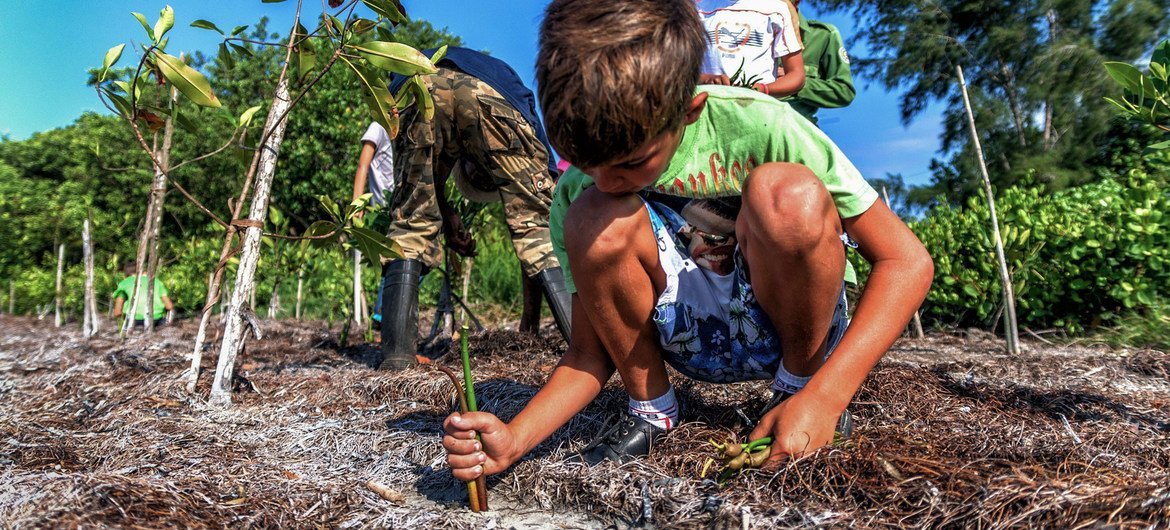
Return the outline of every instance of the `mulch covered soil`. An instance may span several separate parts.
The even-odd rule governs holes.
[[[743,433],[741,411],[750,417],[765,402],[765,383],[726,385],[679,383],[685,421],[649,458],[622,466],[585,467],[560,461],[586,442],[626,400],[614,381],[599,400],[512,470],[489,479],[490,511],[475,515],[466,508],[466,490],[444,467],[439,426],[453,403],[450,382],[430,368],[387,374],[367,367],[371,347],[338,348],[336,334],[313,324],[263,322],[265,339],[251,342],[239,362],[233,408],[218,411],[204,405],[218,349],[209,350],[197,396],[186,394],[182,379],[195,327],[191,322],[123,340],[108,332],[86,342],[74,329],[54,330],[48,322],[0,316],[0,528],[207,527],[579,528],[644,526],[660,528],[893,527],[1083,527],[1142,528],[1170,526],[1170,367],[1166,353],[1028,344],[1025,355],[1006,357],[992,338],[981,334],[936,334],[921,341],[902,340],[873,373],[851,407],[858,427],[852,439],[771,472],[748,471],[721,485],[699,474],[711,450],[706,441]],[[472,338],[477,393],[483,408],[506,418],[514,416],[548,374],[565,345],[548,329],[542,338],[497,329]],[[371,479],[390,488],[381,496],[366,485]]]

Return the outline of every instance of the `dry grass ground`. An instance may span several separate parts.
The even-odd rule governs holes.
[[[475,515],[466,510],[466,490],[445,470],[439,440],[440,422],[451,407],[451,386],[437,371],[421,368],[394,374],[367,369],[368,346],[338,350],[334,334],[308,324],[266,323],[265,340],[252,342],[242,358],[233,409],[209,410],[203,403],[215,356],[210,355],[198,397],[187,396],[179,379],[194,330],[191,322],[123,341],[108,333],[86,342],[73,330],[56,330],[37,320],[0,317],[0,526],[7,528],[202,527],[584,528],[644,525],[660,528],[891,527],[1085,527],[1142,528],[1170,526],[1170,362],[1165,353],[1030,344],[1024,356],[1005,357],[994,340],[980,334],[943,335],[899,343],[869,379],[852,406],[858,429],[851,440],[771,473],[751,471],[722,486],[698,476],[710,449],[705,442],[742,432],[739,410],[750,414],[764,402],[764,383],[728,385],[679,384],[686,422],[647,459],[624,466],[583,467],[559,462],[588,439],[626,399],[613,382],[599,400],[511,471],[489,479],[491,511]],[[546,377],[564,346],[560,340],[495,330],[472,340],[477,389],[484,408],[509,419]],[[392,488],[389,501],[366,487],[372,479]]]

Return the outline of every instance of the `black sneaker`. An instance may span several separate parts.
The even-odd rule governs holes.
[[[568,457],[565,462],[582,463],[592,466],[607,460],[622,463],[628,462],[637,457],[649,454],[652,447],[668,432],[653,425],[646,420],[626,412],[617,418],[616,422],[608,427],[595,439],[583,448],[580,453]]]
[[[854,422],[851,414],[847,409],[842,412],[836,428],[836,437],[834,441],[847,439],[852,435],[854,428]],[[793,395],[793,394],[783,391],[774,391],[773,397],[768,401],[760,411],[757,417],[761,418],[768,412],[774,408],[779,404]]]

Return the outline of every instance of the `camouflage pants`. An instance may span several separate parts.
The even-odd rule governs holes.
[[[390,207],[389,237],[400,245],[405,258],[418,259],[430,268],[441,266],[441,249],[438,241],[442,225],[436,194],[445,191],[436,187],[436,175],[450,175],[456,165],[466,160],[478,167],[482,182],[471,184],[502,202],[512,242],[525,275],[532,276],[544,269],[559,266],[551,246],[548,223],[553,183],[547,169],[549,154],[527,121],[497,91],[475,77],[447,68],[440,68],[438,73],[424,78],[435,101],[435,117],[428,123],[412,108],[403,113],[401,133],[394,141],[396,189]]]

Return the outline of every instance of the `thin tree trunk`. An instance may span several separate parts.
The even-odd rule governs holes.
[[[63,319],[62,310],[64,293],[63,284],[64,259],[65,247],[63,243],[59,245],[57,274],[56,277],[56,294],[54,302],[55,314],[55,327],[60,328],[63,324]]]
[[[169,169],[169,157],[172,144],[174,126],[172,117],[168,115],[165,121],[162,149],[155,155],[159,165],[156,169],[151,191],[151,229],[149,233],[148,250],[146,305],[144,324],[145,332],[150,333],[154,331],[154,294],[159,258],[161,225],[165,199],[167,180],[167,173]],[[170,97],[170,109],[174,108],[178,95],[177,89],[172,87]]]
[[[268,318],[273,320],[277,319],[280,308],[280,297],[279,295],[280,281],[278,280],[274,283],[270,297],[268,309]]]
[[[1027,147],[1023,118],[1023,114],[1014,80],[1014,75],[1007,66],[1001,57],[996,57],[1005,82],[1004,84],[1010,107],[1016,127],[1017,137],[1018,142],[1021,147]]]
[[[244,307],[245,301],[249,300],[254,292],[254,279],[259,255],[263,224],[266,218],[270,193],[279,151],[287,124],[287,110],[291,104],[286,59],[285,66],[281,73],[265,127],[265,142],[259,147],[262,151],[255,189],[248,219],[240,225],[245,227],[234,292],[229,306],[215,375],[209,400],[210,405],[220,407],[231,406],[231,383],[235,360],[242,347],[244,338],[245,311],[252,311]]]
[[[1010,274],[1008,269],[995,206],[993,191],[978,133],[976,128],[965,81],[961,66],[956,65],[956,69],[967,115],[969,128],[977,155],[983,181],[984,189],[988,202],[994,243],[999,266],[1000,279],[1003,289],[1004,301],[1005,335],[1008,353],[1019,354],[1019,338],[1014,299],[1014,291]]]
[[[1053,122],[1053,104],[1051,96],[1046,96],[1043,103],[1044,111],[1043,131],[1042,136],[1043,146],[1045,151],[1051,150],[1055,143],[1054,127]],[[1059,32],[1057,16],[1055,10],[1049,9],[1046,13],[1046,18],[1048,23],[1049,37],[1049,44],[1052,48],[1056,46]]]
[[[83,336],[87,338],[94,336],[99,330],[99,318],[97,309],[94,276],[94,262],[90,221],[87,217],[83,222],[82,238],[83,248],[83,259],[85,271],[83,324]]]
[[[352,314],[354,323],[359,330],[364,324],[362,306],[362,299],[363,297],[361,279],[362,274],[361,267],[361,251],[355,248],[353,252],[353,306]]]
[[[10,279],[9,282],[9,291],[8,308],[8,312],[11,316],[15,314],[15,286],[14,281]]]
[[[298,279],[295,310],[295,320],[300,321],[302,317],[302,301],[304,278],[303,269],[298,271]]]

